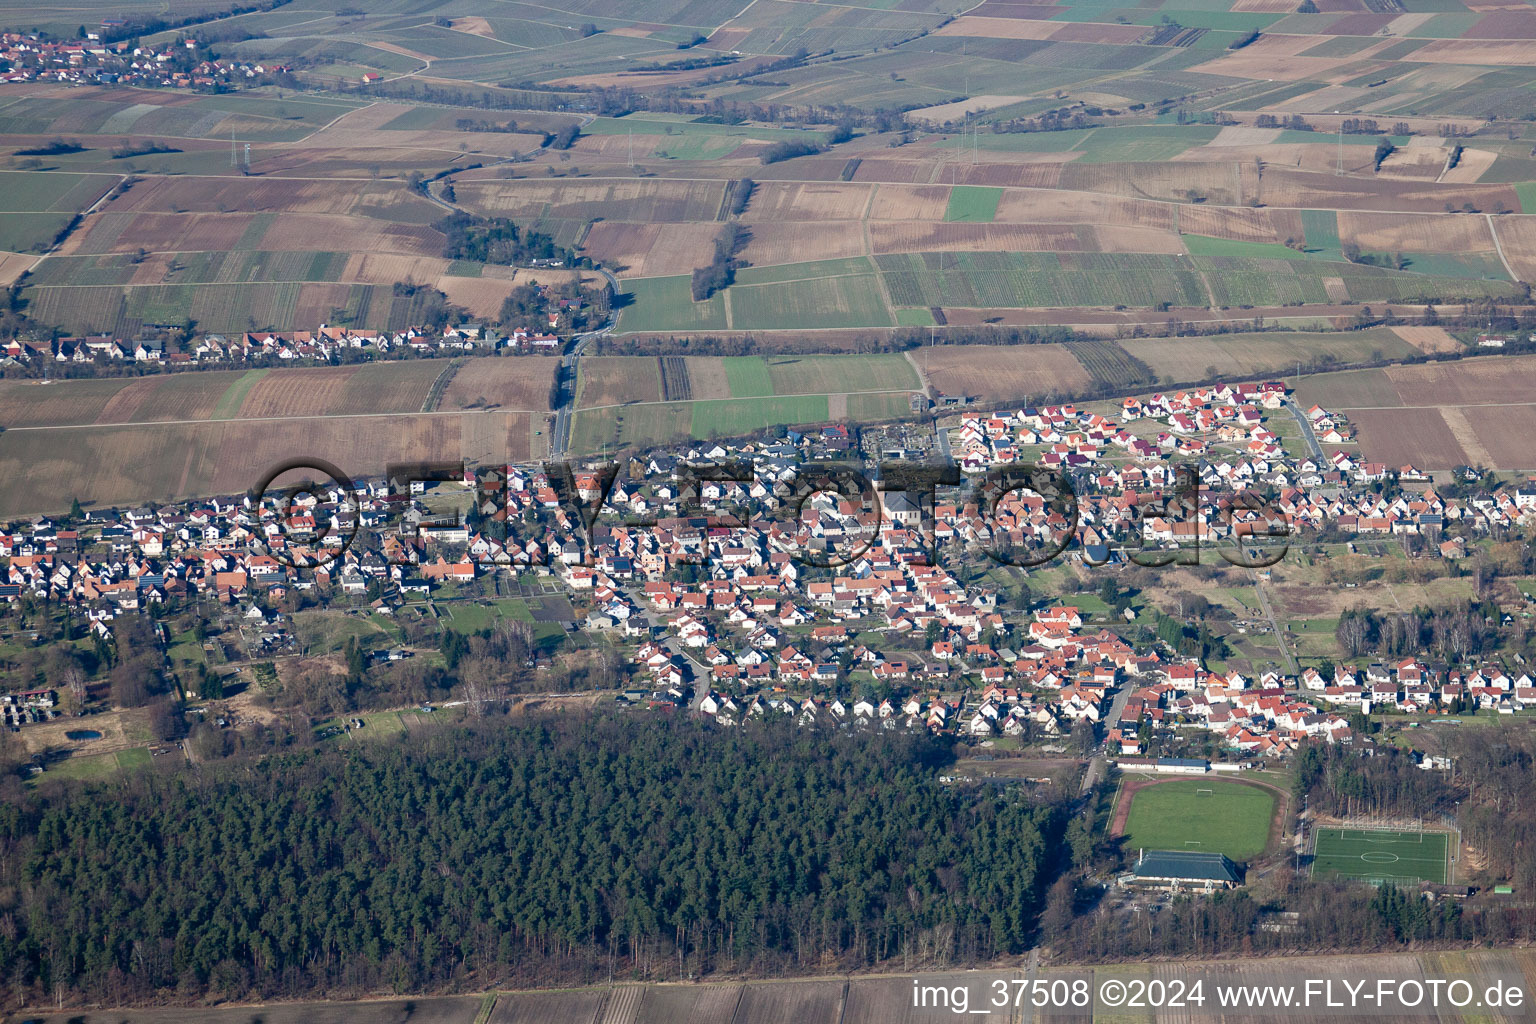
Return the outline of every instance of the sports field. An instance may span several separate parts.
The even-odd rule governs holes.
[[[1332,875],[1378,882],[1391,881],[1444,883],[1447,879],[1448,833],[1339,828],[1318,828],[1315,833],[1312,870],[1314,875]]]
[[[1125,828],[1127,850],[1148,849],[1221,853],[1236,861],[1247,861],[1262,853],[1267,843],[1275,807],[1275,795],[1264,788],[1216,779],[1192,778],[1155,783],[1131,792],[1123,792],[1121,798],[1132,800]]]

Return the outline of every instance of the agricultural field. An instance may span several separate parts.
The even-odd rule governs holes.
[[[895,306],[1006,308],[1034,306],[1152,306],[1162,301],[1190,307],[1206,303],[1205,290],[1185,259],[1152,254],[1133,255],[1066,252],[927,252],[878,256],[876,260]]]
[[[771,394],[783,395],[906,390],[918,389],[919,383],[910,363],[901,355],[850,356],[779,356],[761,357],[768,374]]]
[[[1271,308],[1516,296],[1534,236],[1521,217],[1500,219],[1498,240],[1485,210],[1520,208],[1519,182],[1366,180],[1353,164],[1344,177],[1326,174],[1329,147],[1319,134],[1191,124],[1125,124],[1051,133],[978,132],[965,141],[943,132],[893,149],[876,137],[858,137],[828,155],[760,166],[760,147],[798,133],[761,124],[722,125],[665,113],[598,119],[559,157],[541,151],[533,132],[456,132],[452,113],[393,98],[369,105],[326,97],[173,97],[99,88],[80,95],[91,113],[66,119],[60,89],[38,86],[0,110],[0,128],[77,131],[85,151],[60,155],[48,173],[11,171],[21,177],[90,176],[108,187],[130,169],[139,181],[91,213],[23,283],[33,314],[74,333],[196,321],[211,329],[296,328],[318,319],[384,328],[404,326],[416,311],[386,288],[402,279],[430,282],[477,317],[494,317],[512,282],[481,267],[449,266],[431,224],[443,211],[404,186],[401,151],[449,165],[480,162],[453,177],[460,206],[550,233],[620,274],[623,333],[877,329],[935,324],[931,310],[1010,311],[1130,308],[1151,324],[1154,306]],[[1073,21],[1049,24],[1049,73],[1117,51],[1152,58],[1154,26]],[[412,62],[386,47],[427,54],[449,79],[457,62],[522,67],[499,40],[485,55],[448,58],[452,44],[523,36],[495,19],[472,19],[399,43],[384,29],[379,60]],[[687,274],[708,261],[733,185],[747,176],[758,183],[739,219],[748,230],[735,285],[700,304],[688,296]],[[221,176],[217,143],[230,118],[261,139],[251,179]],[[1027,50],[1041,40],[1005,31],[968,58],[1046,72]],[[120,140],[151,139],[158,128],[182,150],[123,161],[108,154]],[[966,34],[952,27],[914,47],[932,56],[953,55]],[[1401,258],[1402,270],[1342,261],[1345,242],[1379,263]],[[1208,11],[1202,38],[1225,39],[1238,32]],[[560,117],[529,112],[527,123],[547,131]],[[492,163],[532,156],[527,171]],[[367,67],[366,54],[349,53],[343,63]],[[664,38],[649,27],[629,40]],[[27,247],[1,239],[0,253]],[[1478,212],[1441,215],[1470,203]]]
[[[1536,453],[1528,441],[1536,424],[1536,403],[1531,399],[1530,382],[1536,370],[1536,356],[1495,356],[1447,362],[1409,365],[1304,378],[1298,388],[1298,400],[1344,413],[1357,428],[1360,452],[1395,469],[1408,464],[1424,470],[1445,470],[1460,466],[1482,466],[1493,469],[1536,470]]]
[[[637,333],[676,330],[725,330],[727,326],[725,298],[720,292],[701,302],[693,302],[689,276],[664,278],[634,279],[626,281],[620,297],[620,326],[624,331]]]
[[[832,420],[874,421],[910,417],[909,394],[920,387],[917,373],[902,355],[808,355],[720,357],[587,357],[580,361],[578,397],[571,442],[573,450],[585,452],[656,443],[676,438],[742,435],[773,426],[825,423]]]
[[[962,186],[951,189],[949,201],[944,220],[952,222],[990,222],[995,218],[1003,193],[1002,189],[993,187]]]
[[[1314,830],[1312,872],[1315,877],[1334,876],[1372,881],[1413,884],[1422,881],[1444,884],[1447,880],[1449,832],[1407,832],[1379,829],[1320,827]]]
[[[694,402],[692,410],[691,434],[695,437],[734,436],[781,424],[788,425],[822,423],[830,419],[828,399],[824,394],[720,401]]]
[[[1124,341],[1120,343],[1164,381],[1181,382],[1215,379],[1239,379],[1249,376],[1280,373],[1293,374],[1296,366],[1310,367],[1329,362],[1347,363],[1402,358],[1416,355],[1419,351],[1391,330],[1383,328],[1358,332],[1334,333],[1285,332],[1225,335],[1220,338],[1154,338]]]
[[[386,105],[366,109],[351,101],[238,94],[217,97],[179,96],[139,90],[27,88],[0,105],[0,129],[72,132],[67,144],[79,149],[44,158],[13,156],[0,175],[6,194],[0,253],[42,252],[41,261],[0,256],[0,269],[10,280],[26,270],[22,296],[32,317],[70,333],[109,332],[132,336],[146,326],[186,323],[225,333],[256,329],[305,329],[330,321],[380,329],[410,326],[420,315],[419,301],[392,294],[390,285],[408,281],[436,286],[475,317],[495,317],[517,274],[442,259],[443,236],[430,226],[446,212],[406,185],[406,172],[417,167],[397,155],[408,151],[428,167],[470,160],[458,147],[462,134],[443,130],[436,141],[379,129],[377,120],[416,108]],[[213,144],[187,134],[223,125],[255,141],[250,178],[240,174]],[[38,136],[0,134],[0,154],[26,149]],[[160,148],[148,156],[120,157],[112,154],[138,143]],[[429,141],[443,150],[431,156]]]
[[[249,389],[232,418],[251,419],[328,415],[333,416],[420,412],[435,380],[450,368],[443,360],[422,360],[406,362],[374,363],[332,368],[277,370],[265,374]]]
[[[423,360],[359,364],[341,367],[192,372],[141,377],[43,383],[25,380],[0,381],[0,466],[30,486],[0,489],[0,516],[57,511],[77,498],[84,504],[123,504],[242,493],[272,463],[303,454],[328,459],[353,475],[378,475],[389,462],[461,459],[491,465],[531,456],[533,417],[547,408],[556,358],[504,357],[466,360]],[[452,374],[435,411],[424,411],[440,378]]]
[[[560,360],[551,356],[520,356],[516,357],[485,357],[466,360],[452,374],[437,408],[443,410],[499,409],[544,411],[549,408],[550,393]]]
[[[650,357],[594,357],[581,360],[579,364],[576,403],[579,407],[598,407],[623,405],[635,402],[660,402],[662,398],[658,359]]]
[[[580,409],[574,414],[571,434],[570,447],[573,452],[590,453],[657,444],[692,437],[693,415],[691,402],[671,402],[628,406],[621,409]]]
[[[1373,461],[1379,461],[1395,469],[1410,465],[1423,470],[1443,470],[1476,463],[1487,464],[1487,459],[1477,459],[1468,451],[1463,439],[1456,436],[1441,409],[1376,409],[1372,410],[1351,410],[1346,413],[1357,428],[1359,451]]]
[[[876,327],[893,326],[894,318],[884,299],[880,280],[874,273],[854,274],[843,276],[810,276],[797,280],[753,285],[745,272],[738,274],[738,283],[727,290],[726,297],[730,326],[750,329],[775,330]]]
[[[45,251],[67,227],[74,217],[92,205],[116,183],[116,179],[105,175],[61,173],[48,174],[0,171],[0,251],[16,253]]]
[[[0,471],[29,485],[0,490],[0,517],[62,512],[77,498],[83,505],[130,505],[207,496],[243,494],[277,462],[300,455],[326,459],[355,478],[380,476],[390,463],[467,460],[489,465],[530,458],[532,430],[526,413],[471,412],[390,415],[387,429],[381,429],[382,418],[373,415],[293,417],[280,419],[165,423],[142,425],[13,429],[0,436]]]
[[[974,397],[984,401],[1025,400],[1040,401],[1051,395],[1070,394],[1087,389],[1093,383],[1090,374],[1065,346],[1038,345],[1019,347],[969,346],[930,346],[914,352],[914,357],[925,376],[939,392],[948,395]]]
[[[1127,850],[1148,849],[1221,853],[1238,862],[1245,862],[1262,854],[1268,844],[1277,803],[1275,794],[1263,786],[1213,778],[1185,779],[1162,781],[1127,776],[1118,800],[1129,801],[1128,809],[1116,808],[1115,820]]]
[[[129,378],[69,380],[46,382],[27,380],[0,381],[0,422],[6,429],[234,419],[253,419],[421,412],[434,382],[450,368],[446,359],[368,363],[329,368],[297,368],[188,372]],[[547,385],[539,408],[547,407]]]
[[[220,399],[242,375],[241,370],[143,378],[121,378],[44,383],[30,380],[9,380],[0,382],[0,425],[5,428],[79,425],[100,422],[130,422],[163,419],[201,419],[213,415]],[[173,391],[178,399],[169,399]]]
[[[1115,342],[1103,341],[1092,341],[1070,344],[1066,346],[1073,356],[1087,371],[1096,383],[1112,390],[1125,391],[1150,379],[1148,368],[1123,346]]]

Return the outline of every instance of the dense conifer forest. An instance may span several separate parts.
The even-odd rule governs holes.
[[[1022,950],[1033,933],[1042,882],[1065,816],[1008,790],[957,791],[935,781],[948,749],[928,737],[836,735],[777,725],[725,733],[682,720],[573,716],[534,724],[491,723],[411,738],[145,775],[107,787],[63,787],[4,806],[0,858],[0,957],[14,986],[47,1000],[56,993],[114,1004],[160,998],[287,996],[562,980],[735,969],[769,973],[837,962],[868,962],[920,949],[976,958]]]

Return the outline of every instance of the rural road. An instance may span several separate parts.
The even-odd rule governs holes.
[[[1514,271],[1507,258],[1498,235],[1493,215],[1484,213],[1486,219],[1490,235],[1495,244],[1497,253],[1510,279],[1517,282],[1521,281],[1520,276]]]
[[[611,305],[608,321],[598,329],[574,335],[571,347],[563,356],[558,373],[558,405],[554,410],[555,419],[550,438],[549,453],[551,460],[563,457],[569,448],[577,379],[578,361],[589,343],[594,339],[611,333],[617,327],[619,312]],[[606,268],[596,267],[597,271],[603,275],[609,286],[611,295],[615,301],[620,291],[618,279]]]
[[[550,433],[548,456],[552,460],[564,457],[569,448],[577,382],[577,364],[584,350],[593,339],[611,333],[617,326],[619,314],[617,308],[611,304],[608,320],[599,328],[573,335],[571,347],[563,355],[557,374],[557,391],[558,403],[553,410],[554,420]],[[427,199],[439,206],[450,211],[460,211],[459,207],[449,203],[437,194],[436,181],[424,182],[423,190]],[[593,267],[606,279],[612,298],[615,302],[620,292],[619,280],[604,267]]]
[[[1310,423],[1296,401],[1292,399],[1288,399],[1285,404],[1299,425],[1302,435],[1310,450],[1312,458],[1318,462],[1320,467],[1323,463],[1324,455]]]
[[[1285,663],[1287,671],[1293,678],[1299,675],[1299,669],[1293,656],[1286,644],[1280,622],[1274,611],[1271,601],[1258,575],[1258,570],[1250,570],[1263,611],[1271,625],[1277,646]]]

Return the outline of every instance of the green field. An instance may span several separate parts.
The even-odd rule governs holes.
[[[775,393],[774,385],[765,362],[762,357],[755,356],[723,357],[730,394],[736,398],[744,398],[770,396]]]
[[[1308,254],[1292,249],[1280,244],[1232,240],[1185,233],[1182,237],[1188,251],[1193,255],[1216,257],[1231,257],[1299,260],[1308,258]]]
[[[1134,793],[1126,828],[1125,848],[1223,853],[1235,861],[1246,861],[1261,854],[1266,846],[1275,809],[1275,795],[1264,788],[1211,778],[1194,778],[1157,783]]]
[[[1449,834],[1442,832],[1402,832],[1390,830],[1320,828],[1315,831],[1312,871],[1314,875],[1335,876],[1378,882],[1446,882]]]
[[[1341,243],[1338,233],[1336,212],[1332,210],[1302,210],[1301,214],[1305,244],[1310,248],[1315,249],[1331,254],[1339,254],[1334,258],[1342,258]]]
[[[905,357],[895,354],[873,354],[845,356],[778,356],[762,357],[772,386],[768,394],[785,395],[830,394],[849,392],[911,390],[919,386],[916,374]],[[732,395],[738,395],[732,377]]]
[[[461,633],[468,634],[491,628],[501,619],[510,619],[532,625],[536,645],[547,648],[556,644],[564,637],[564,628],[557,622],[538,622],[528,600],[521,598],[505,598],[488,603],[475,603],[464,601],[444,602],[443,607],[447,609],[450,627]]]
[[[1095,129],[1073,149],[1084,154],[1079,161],[1085,163],[1130,162],[1159,162],[1171,160],[1195,146],[1203,145],[1216,137],[1218,129],[1210,126],[1187,126],[1156,125],[1152,126],[1129,126]]]
[[[743,401],[731,400],[693,402],[692,437],[707,438],[713,435],[728,436],[737,435],[780,424],[788,425],[823,422],[829,419],[828,401],[825,395],[796,396],[762,398]]]
[[[935,144],[940,148],[965,148],[974,145],[978,148],[997,151],[1037,153],[1064,152],[1072,149],[1096,129],[1070,129],[1060,131],[1024,133],[980,133],[974,139],[962,139],[958,136],[945,139]]]
[[[1099,306],[1151,306],[1165,300],[1177,305],[1206,305],[1210,301],[1198,275],[1190,269],[1190,257],[1166,255],[1032,252],[887,253],[875,257],[894,305],[920,307],[945,306],[979,308]]]
[[[338,281],[343,277],[350,254],[345,252],[305,251],[294,252],[248,250],[184,252],[166,266],[159,281],[148,279],[143,275],[142,258],[137,263],[132,253],[53,257],[44,260],[30,276],[29,283],[37,286],[164,285],[300,282],[312,283]]]
[[[824,395],[775,396],[690,402],[649,403],[625,407],[621,410],[603,409],[577,410],[573,423],[571,449],[581,452],[609,451],[626,446],[645,446],[675,439],[737,436],[776,425],[816,424],[830,421],[828,397]],[[882,400],[860,410],[885,412],[889,406]],[[898,396],[903,413],[906,407],[905,395]]]
[[[989,223],[994,220],[998,205],[1003,195],[1002,188],[974,186],[956,186],[950,192],[945,218],[949,222]]]
[[[78,212],[87,208],[113,185],[116,179],[107,176],[54,172],[20,172],[0,171],[0,250],[13,252],[40,251],[46,248]]]
[[[628,300],[620,315],[620,329],[624,332],[636,332],[678,330],[723,330],[726,326],[724,296],[718,293],[706,301],[697,303],[692,301],[690,277],[685,276],[639,279],[624,282],[622,295]]]
[[[935,326],[936,322],[930,309],[923,307],[896,309],[896,320],[898,326],[907,327],[928,327]]]
[[[1085,163],[1122,162],[1157,162],[1171,159],[1193,147],[1205,144],[1215,138],[1218,128],[1202,125],[1168,125],[1124,126],[1027,133],[981,133],[973,139],[949,138],[936,145],[946,148],[962,148],[973,145],[980,149],[998,151],[1040,153],[1076,151],[1084,155],[1078,159]]]
[[[767,141],[804,138],[804,132],[759,125],[728,125],[694,121],[685,116],[646,112],[617,118],[599,117],[583,128],[582,133],[596,135],[656,135],[701,138],[717,137],[735,140],[731,148],[741,141],[752,139]],[[681,149],[683,144],[669,141],[660,147],[670,152],[675,148]]]
[[[909,394],[900,392],[850,394],[847,399],[848,415],[854,421],[864,423],[877,421],[912,417],[914,415],[909,402]]]
[[[729,298],[732,311],[731,326],[736,329],[819,329],[893,326],[894,317],[885,304],[878,277],[872,272],[838,277],[818,277],[767,285],[732,285]]]
[[[578,410],[573,419],[571,448],[580,452],[595,452],[630,446],[642,446],[690,436],[692,425],[692,402],[675,402],[633,405],[619,409]]]
[[[0,208],[7,212],[72,212],[84,208],[109,189],[117,181],[113,177],[59,172],[22,172],[0,171]]]

